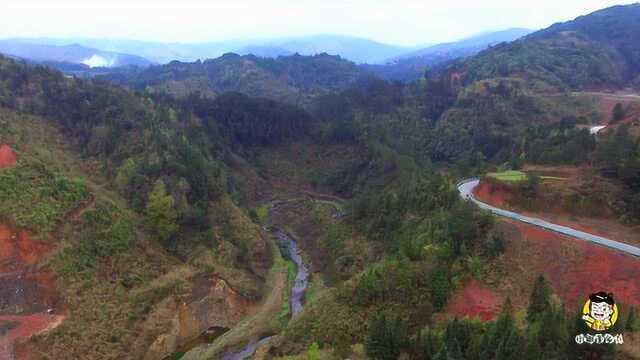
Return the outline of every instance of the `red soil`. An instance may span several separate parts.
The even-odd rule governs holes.
[[[494,319],[500,311],[502,299],[492,290],[475,280],[471,280],[459,289],[455,293],[449,304],[448,313],[458,317],[478,317],[484,321],[488,321]]]
[[[60,315],[59,300],[56,290],[56,280],[54,275],[49,271],[38,269],[35,265],[51,250],[51,246],[45,245],[33,240],[28,231],[17,231],[0,223],[0,345],[5,353],[0,355],[6,355],[15,345],[28,339],[34,335],[47,330],[58,325],[64,317]],[[48,309],[54,309],[55,314],[47,314]],[[12,358],[15,354],[9,354]]]
[[[514,222],[521,233],[527,249],[526,257],[531,259],[535,268],[526,270],[543,274],[549,281],[554,290],[567,305],[569,309],[575,308],[583,303],[590,293],[600,291],[605,291],[613,293],[616,300],[624,306],[640,306],[640,284],[637,280],[640,276],[640,260],[628,255],[584,241],[557,234],[531,225]]]
[[[496,207],[505,208],[510,200],[512,195],[508,190],[501,188],[494,184],[482,179],[479,184],[474,190],[475,196],[480,200]]]
[[[33,240],[28,231],[14,231],[9,227],[0,223],[0,271],[7,271],[26,266],[33,265],[36,261],[40,259],[50,250],[50,246],[39,243]]]
[[[516,306],[525,306],[535,277],[542,274],[548,279],[554,290],[567,306],[568,312],[580,306],[592,292],[603,291],[611,292],[623,308],[631,305],[640,307],[640,267],[640,259],[585,241],[562,235],[534,226],[510,220],[520,234],[520,239],[513,238],[502,260],[506,273],[504,282],[498,287],[497,292],[504,297],[511,296]],[[558,214],[542,214],[523,212],[528,215],[540,218],[583,231],[624,241],[630,240],[625,232],[616,230],[614,224],[589,222],[585,225],[569,220],[569,216],[562,216]],[[476,196],[483,201],[498,207],[504,207],[511,194],[482,180],[476,191]]]
[[[504,187],[499,183],[496,183],[482,179],[474,192],[477,198],[484,202],[497,207],[516,211],[527,216],[538,218],[557,224],[573,228],[588,233],[605,237],[637,246],[640,246],[640,227],[633,227],[619,223],[615,218],[611,218],[606,215],[595,217],[580,216],[570,213],[563,209],[557,204],[549,204],[544,212],[535,212],[515,209],[508,204],[513,195],[508,188]],[[549,175],[546,171],[544,175]]]
[[[16,163],[17,159],[17,157],[15,153],[11,147],[5,144],[1,145],[0,146],[0,168],[3,168],[12,166]]]
[[[12,324],[7,336],[2,340],[15,341],[28,338],[34,335],[48,330],[58,325],[65,317],[61,315],[50,315],[45,312],[27,315],[0,316],[0,323]]]

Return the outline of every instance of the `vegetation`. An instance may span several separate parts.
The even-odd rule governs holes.
[[[595,158],[602,174],[615,179],[621,182],[623,186],[623,190],[619,195],[614,210],[621,216],[624,221],[633,222],[638,222],[640,219],[640,208],[637,203],[640,199],[640,142],[629,134],[629,126],[622,126],[614,133],[609,135],[599,143],[595,153]]]
[[[163,92],[182,97],[198,92],[206,96],[227,92],[238,92],[255,97],[263,97],[298,105],[308,105],[314,97],[345,89],[360,79],[369,75],[353,63],[336,56],[322,54],[311,56],[292,55],[275,58],[262,58],[251,55],[242,56],[230,53],[216,59],[210,59],[203,62],[185,63],[174,61],[166,65],[149,67],[143,70],[129,69],[119,73],[106,75],[104,79],[140,90],[151,89],[155,92]]]
[[[488,173],[487,176],[494,178],[501,181],[512,182],[516,182],[525,181],[527,178],[527,174],[521,171],[515,170],[508,170],[503,172],[495,173]]]
[[[78,180],[69,169],[45,162],[17,141],[18,165],[0,171],[0,216],[45,235],[58,235],[61,246],[49,264],[59,277],[69,309],[68,320],[48,336],[35,339],[49,358],[125,356],[130,348],[141,354],[159,337],[171,333],[176,310],[165,304],[186,304],[200,289],[191,287],[195,275],[224,277],[248,308],[263,306],[227,334],[236,344],[282,330],[283,335],[273,352],[304,354],[308,358],[322,358],[332,349],[337,356],[350,357],[355,343],[372,359],[422,358],[431,359],[548,359],[600,357],[617,352],[611,347],[575,347],[571,336],[587,330],[570,316],[543,276],[536,280],[526,310],[515,309],[508,298],[496,321],[457,319],[438,321],[461,282],[480,277],[505,250],[508,238],[495,230],[493,216],[460,199],[454,184],[461,177],[486,173],[488,169],[520,169],[525,164],[566,165],[591,164],[622,188],[612,206],[624,221],[637,222],[640,217],[640,146],[625,124],[596,140],[584,127],[594,122],[592,101],[557,92],[592,87],[625,85],[638,74],[636,46],[627,44],[640,16],[628,17],[605,39],[596,30],[620,8],[613,8],[594,18],[559,25],[516,42],[499,45],[408,85],[369,78],[353,64],[325,54],[309,57],[296,56],[267,59],[229,54],[214,60],[185,64],[177,62],[108,78],[141,91],[136,93],[103,81],[69,78],[43,67],[33,67],[0,56],[0,106],[43,117],[62,132],[87,165],[83,170],[91,179]],[[311,217],[300,242],[325,289],[314,293],[298,316],[290,320],[288,296],[295,274],[293,264],[282,259],[259,226],[269,215],[269,207],[258,204],[302,190],[308,195],[313,187],[346,197],[337,217],[322,203],[307,202],[300,206]],[[489,174],[518,188],[524,202],[540,199],[541,179],[536,173],[513,170]],[[0,121],[1,140],[16,138],[15,129]],[[219,342],[203,351],[212,356],[230,344]],[[627,314],[627,329],[637,330],[635,309]],[[639,6],[625,8],[634,16]]]
[[[30,228],[41,234],[45,234],[53,229],[57,223],[61,221],[66,213],[88,198],[89,194],[85,183],[81,180],[70,180],[43,163],[28,158],[21,160],[17,166],[0,172],[0,212],[0,216],[10,219],[18,225]]]
[[[482,79],[510,77],[525,79],[527,86],[538,91],[559,91],[589,87],[619,87],[633,84],[639,74],[640,62],[637,56],[638,46],[633,40],[640,28],[637,18],[640,13],[640,6],[636,4],[629,6],[617,6],[601,10],[588,16],[584,16],[569,22],[557,24],[516,41],[495,46],[468,60],[454,66],[456,72],[465,74],[463,81],[466,85]]]

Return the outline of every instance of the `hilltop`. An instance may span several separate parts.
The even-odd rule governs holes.
[[[372,65],[365,67],[385,79],[394,80],[409,81],[416,80],[424,76],[426,70],[457,59],[469,57],[474,55],[483,50],[500,43],[513,41],[533,32],[533,30],[520,28],[513,28],[499,31],[484,33],[453,42],[439,44],[402,54],[402,55],[389,59],[383,65]]]
[[[484,51],[476,56],[451,67],[451,72],[458,73],[464,85],[481,79],[511,77],[525,80],[528,86],[538,91],[556,91],[572,89],[595,89],[618,88],[629,86],[638,86],[640,81],[640,46],[636,40],[640,35],[640,4],[617,6],[598,11],[561,24],[557,24],[529,35],[517,41],[499,45]]]
[[[358,68],[355,64],[340,57],[323,54],[308,56],[297,55],[283,56],[273,59],[248,55],[242,56],[230,53],[215,59],[190,63],[172,62],[166,65],[154,66],[138,71],[118,73],[107,75],[104,79],[136,89],[169,94],[182,97],[195,92],[208,96],[230,91],[240,92],[252,96],[259,96],[295,104],[306,105],[314,97],[346,89],[360,80],[369,76],[367,72]]]

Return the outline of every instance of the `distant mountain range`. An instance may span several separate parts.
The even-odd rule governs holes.
[[[252,54],[263,57],[274,57],[293,54],[310,55],[325,53],[332,55],[337,55],[357,63],[381,63],[416,48],[390,45],[358,37],[335,35],[315,35],[295,38],[259,39],[196,43],[167,43],[127,40],[91,39],[76,38],[66,39],[39,38],[10,40],[24,44],[51,45],[59,46],[74,44],[82,46],[116,53],[131,54],[145,58],[157,63],[168,63],[175,60],[185,62],[217,58],[226,53],[232,52],[242,55]]]
[[[313,55],[322,53],[326,53],[332,55],[338,55],[353,62],[361,64],[365,63],[376,64],[385,62],[389,59],[403,54],[414,49],[410,47],[405,47],[386,44],[362,38],[346,36],[328,35],[317,35],[313,36],[289,39],[278,39],[264,42],[258,45],[251,45],[234,52],[244,55],[251,54],[258,56],[273,57],[297,53],[301,55]]]
[[[10,56],[34,62],[50,64],[70,64],[81,65],[88,68],[104,67],[137,66],[147,66],[152,64],[152,62],[142,57],[134,55],[100,50],[75,44],[65,45],[37,44],[29,41],[15,40],[0,40],[0,52]]]
[[[182,43],[162,43],[141,41],[72,38],[66,39],[35,38],[31,39],[13,39],[0,41],[0,53],[52,66],[67,73],[92,76],[96,74],[104,74],[107,68],[126,66],[145,67],[154,63],[167,64],[173,61],[192,62],[199,60],[215,59],[227,53],[235,53],[241,55],[253,55],[264,58],[274,58],[299,54],[305,56],[321,54],[336,55],[360,65],[366,70],[374,73],[383,78],[406,81],[415,80],[424,74],[425,68],[454,59],[473,55],[490,46],[507,41],[512,41],[530,33],[532,30],[515,28],[500,31],[485,33],[458,41],[439,44],[422,48],[391,45],[357,37],[334,35],[318,35],[294,38],[263,39],[186,44]],[[97,67],[101,69],[90,70]]]

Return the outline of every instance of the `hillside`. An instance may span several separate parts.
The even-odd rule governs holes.
[[[528,86],[538,91],[559,91],[571,89],[595,89],[618,88],[629,86],[638,86],[640,79],[640,63],[639,50],[636,39],[640,36],[640,4],[607,8],[562,24],[557,24],[512,43],[499,45],[482,52],[477,56],[453,66],[451,71],[460,74],[463,84],[469,84],[478,80],[501,77],[513,77],[524,79]]]
[[[410,81],[418,79],[424,76],[426,69],[457,59],[472,56],[489,47],[500,43],[513,41],[526,35],[532,32],[532,30],[515,28],[495,32],[491,32],[474,36],[454,42],[438,44],[422,49],[403,54],[394,58],[387,60],[385,64],[381,65],[372,65],[365,67],[383,78],[391,80]]]
[[[138,90],[147,90],[157,93],[166,93],[181,97],[197,92],[207,96],[214,96],[220,93],[231,91],[283,101],[294,104],[307,105],[312,98],[333,92],[343,90],[368,75],[365,71],[361,70],[353,63],[336,56],[324,54],[309,56],[296,55],[279,57],[275,59],[261,58],[251,55],[242,56],[234,54],[226,54],[219,58],[191,63],[172,62],[166,65],[152,67],[139,71],[108,75],[104,79],[119,84],[126,85]]]
[[[252,357],[263,360],[320,359],[396,360],[401,359],[501,360],[512,359],[638,359],[640,290],[638,258],[526,223],[514,222],[480,209],[457,189],[461,180],[481,176],[475,196],[491,204],[636,244],[640,215],[639,95],[581,91],[625,86],[632,80],[634,52],[625,53],[635,22],[636,6],[607,9],[447,64],[410,83],[380,79],[353,63],[335,55],[290,55],[273,58],[231,54],[204,61],[121,69],[97,78],[72,77],[47,67],[0,56],[0,353],[2,360],[97,359],[191,360]],[[576,344],[576,336],[589,332],[580,310],[590,293],[602,289],[614,294],[620,320],[609,331],[624,334],[623,345]],[[577,30],[597,25],[606,35]],[[283,48],[260,49],[278,54]]]

